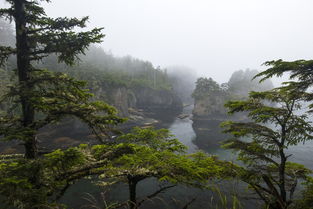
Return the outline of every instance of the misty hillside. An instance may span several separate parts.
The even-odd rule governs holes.
[[[311,10],[313,3],[303,0],[298,1],[278,0],[274,2],[250,0],[224,1],[159,0],[107,1],[94,0],[87,3],[80,0],[0,0],[0,208],[13,209],[213,209],[313,209],[313,163],[312,159],[313,135],[312,114],[313,110],[313,64],[311,48],[312,30],[309,26],[313,16]]]

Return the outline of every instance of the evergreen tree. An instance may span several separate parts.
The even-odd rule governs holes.
[[[218,94],[220,94],[222,89],[221,88],[219,84],[211,78],[207,78],[201,77],[202,78],[198,78],[196,82],[196,87],[193,93],[192,92],[192,97],[195,99],[202,99],[206,97]]]
[[[310,171],[303,166],[289,161],[291,155],[286,152],[289,146],[296,145],[312,139],[313,128],[307,118],[307,114],[296,114],[302,108],[301,102],[307,94],[298,92],[294,93],[285,89],[275,89],[267,92],[251,92],[248,100],[244,101],[230,101],[225,106],[229,109],[229,113],[242,112],[247,112],[251,122],[232,122],[230,121],[222,123],[226,133],[231,133],[234,137],[225,142],[224,147],[238,151],[239,155],[239,160],[243,161],[246,166],[242,167],[238,170],[239,177],[253,189],[265,203],[268,208],[275,209],[283,209],[290,208],[294,201],[294,193],[298,183],[299,179],[306,179]],[[274,106],[267,104],[273,104]]]
[[[225,178],[231,176],[234,167],[232,163],[218,160],[215,156],[211,156],[201,152],[197,152],[189,155],[185,155],[186,147],[170,134],[169,130],[163,129],[155,130],[151,128],[147,129],[143,129],[136,127],[129,133],[119,136],[117,140],[127,147],[132,147],[136,152],[130,152],[123,155],[110,161],[107,166],[104,175],[106,185],[108,182],[108,176],[112,182],[127,182],[129,190],[129,198],[127,202],[115,204],[113,208],[119,208],[128,205],[132,209],[137,209],[147,200],[151,199],[171,188],[179,184],[195,187],[206,188],[211,178],[218,179]],[[158,190],[144,197],[137,198],[137,185],[142,181],[149,178],[154,178],[166,185]],[[94,148],[102,154],[103,145],[99,145]]]
[[[264,63],[264,65],[268,66],[268,69],[256,75],[255,78],[262,77],[261,82],[262,82],[274,76],[280,77],[284,74],[289,73],[289,77],[290,81],[283,83],[282,89],[286,89],[291,91],[296,94],[296,92],[300,93],[306,92],[306,96],[303,99],[310,102],[313,100],[312,91],[307,91],[309,87],[313,86],[313,75],[312,71],[313,65],[313,60],[301,60],[291,61],[275,60],[273,61],[269,61]],[[313,106],[310,106],[311,109]]]
[[[266,62],[263,64],[269,67],[269,68],[255,76],[262,78],[261,81],[264,81],[274,76],[280,77],[287,74],[289,78],[289,82],[284,82],[280,89],[287,90],[295,94],[304,94],[303,100],[309,103],[307,111],[308,113],[312,113],[313,103],[312,105],[313,96],[311,88],[313,84],[313,78],[312,74],[313,60],[303,60],[289,61],[285,61],[281,60],[275,60]],[[302,209],[312,208],[313,186],[313,182],[312,178],[307,178],[304,190],[301,192],[301,196],[296,203],[295,208],[304,208]]]
[[[16,73],[18,80],[15,86],[11,86],[7,98],[13,98],[15,104],[6,115],[1,115],[0,122],[0,135],[9,140],[16,139],[23,141],[25,149],[25,158],[35,159],[38,155],[36,135],[38,130],[48,124],[56,122],[69,115],[75,116],[87,123],[98,136],[102,133],[107,133],[108,124],[116,124],[122,120],[117,118],[115,109],[107,104],[99,102],[89,102],[91,95],[84,89],[85,83],[71,78],[65,74],[51,72],[44,69],[36,69],[33,64],[39,61],[51,54],[56,54],[58,58],[59,62],[63,62],[69,65],[73,65],[78,55],[84,52],[91,43],[99,43],[104,36],[101,32],[101,28],[96,28],[90,31],[84,32],[72,32],[75,27],[81,28],[85,27],[88,17],[80,19],[74,18],[53,18],[47,17],[43,9],[40,5],[40,1],[30,0],[5,0],[9,3],[10,7],[6,9],[0,9],[0,16],[14,21],[16,34],[16,47],[8,46],[0,46],[0,64],[4,64],[5,60],[11,55],[16,55],[17,59],[17,66]],[[96,114],[100,112],[104,113],[102,115]],[[50,2],[49,0],[41,0],[43,1]]]

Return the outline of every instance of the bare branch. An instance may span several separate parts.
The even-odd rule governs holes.
[[[177,186],[175,185],[171,185],[169,186],[161,187],[160,189],[153,193],[145,197],[140,201],[137,203],[137,205],[139,208],[141,204],[142,205],[146,200],[149,200],[155,197],[159,194],[171,188]]]

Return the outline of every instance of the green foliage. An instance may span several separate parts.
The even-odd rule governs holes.
[[[215,96],[220,95],[225,97],[225,100],[234,99],[239,99],[244,98],[248,96],[249,92],[254,91],[263,91],[272,89],[274,84],[269,80],[263,83],[259,83],[260,79],[254,79],[253,81],[254,76],[258,74],[258,71],[252,70],[246,69],[248,70],[242,71],[242,70],[234,72],[228,82],[220,85],[211,78],[199,78],[196,83],[196,88],[193,93],[193,98],[198,99],[212,98]]]
[[[50,56],[44,59],[43,63],[39,65],[42,68],[47,68],[54,71],[66,73],[76,78],[88,81],[90,89],[96,89],[100,86],[110,87],[111,86],[124,86],[132,89],[137,88],[149,88],[157,90],[171,90],[172,86],[168,77],[166,70],[153,67],[152,63],[129,57],[131,56],[121,57],[116,57],[95,46],[91,46],[83,56],[79,56],[80,61],[78,65],[73,66],[69,68],[62,64],[58,64],[56,56]]]
[[[44,155],[38,156],[36,136],[38,130],[49,124],[55,123],[68,116],[74,116],[86,123],[103,143],[108,137],[110,128],[124,120],[116,116],[116,109],[104,103],[91,100],[93,95],[86,89],[86,83],[68,76],[68,71],[64,68],[52,71],[39,67],[37,63],[54,54],[59,62],[71,65],[79,58],[79,54],[84,54],[88,46],[92,43],[99,43],[104,36],[99,28],[84,32],[73,32],[73,28],[85,28],[88,18],[48,18],[40,5],[41,1],[13,0],[6,0],[11,7],[4,9],[0,9],[0,17],[14,19],[16,24],[16,46],[0,46],[0,64],[4,64],[10,55],[17,55],[16,81],[11,83],[3,98],[13,101],[7,112],[0,115],[0,134],[3,140],[19,140],[25,145],[25,156],[1,156],[0,165],[0,195],[7,205],[19,208],[32,208],[57,207],[57,200],[63,195],[67,188],[77,180],[86,177],[99,175],[104,178],[126,178],[130,183],[137,182],[145,178],[154,177],[162,181],[204,187],[210,178],[231,176],[234,167],[231,163],[218,161],[216,157],[200,153],[189,155],[184,154],[185,147],[166,130],[134,129],[131,133],[123,135],[117,139],[122,143],[114,144],[105,143],[93,146],[83,145],[64,150],[58,149]],[[78,74],[83,77],[88,74],[92,85],[98,85],[94,78],[102,78],[101,82],[108,81],[120,85],[126,80],[126,84],[134,88],[145,86],[155,89],[165,89],[169,90],[172,86],[168,83],[166,72],[147,63],[125,58],[122,63],[128,66],[130,61],[134,67],[130,72],[125,72],[126,68],[116,64],[110,71],[101,71],[96,68],[92,73]],[[212,92],[218,89],[213,80],[208,80],[213,86]],[[90,63],[84,64],[81,69],[85,69]],[[111,71],[117,69],[116,73]],[[75,71],[70,74],[75,75]]]
[[[0,98],[4,98],[2,97],[7,93],[9,89],[8,90],[8,85],[9,85],[11,81],[10,80],[10,76],[11,78],[10,72],[9,72],[5,70],[0,68],[0,81],[1,79],[0,86]],[[2,110],[5,108],[1,108]]]
[[[0,10],[0,17],[13,18],[17,21],[19,20],[28,23],[26,35],[29,42],[29,46],[34,50],[29,53],[31,60],[40,60],[52,53],[57,54],[58,60],[66,63],[67,64],[74,64],[75,59],[92,43],[99,43],[104,36],[101,32],[102,28],[96,28],[90,31],[77,33],[70,31],[77,27],[82,28],[86,27],[86,22],[88,21],[88,17],[84,17],[80,19],[74,18],[56,18],[54,19],[46,16],[44,10],[37,1],[23,1],[19,2],[15,0],[6,0],[11,6],[10,8]],[[17,16],[14,12],[22,5],[24,5],[23,12],[25,12],[25,19],[19,19],[24,17],[22,16]],[[20,33],[25,32],[20,28],[16,28],[16,30],[21,30]],[[12,53],[16,50],[12,49]],[[1,58],[5,58],[3,55]]]
[[[233,100],[243,100],[248,97],[248,92],[252,90],[260,90],[271,89],[273,85],[272,85],[270,81],[265,85],[261,85],[256,81],[252,81],[253,75],[255,75],[257,71],[245,70],[247,71],[237,71],[233,73],[228,83],[224,83],[220,85],[211,78],[199,78],[196,83],[196,87],[192,95],[195,100],[195,107],[193,113],[197,116],[209,116],[227,118],[227,112],[223,105],[227,102]],[[240,114],[236,114],[236,117],[245,117],[245,113]]]
[[[308,177],[304,183],[304,189],[301,193],[301,196],[296,200],[294,206],[293,204],[293,208],[298,209],[312,209],[313,207],[313,181],[312,177]]]
[[[213,191],[217,194],[218,194],[217,198],[212,197],[211,200],[210,204],[211,208],[220,209],[243,209],[243,207],[240,202],[240,201],[236,195],[237,194],[233,195],[230,196],[222,193],[221,189],[218,187],[213,187]],[[216,199],[218,200],[215,200]]]
[[[303,98],[303,94],[295,94],[285,89],[276,89],[266,92],[251,92],[248,100],[244,101],[230,101],[225,106],[229,109],[229,113],[242,112],[248,112],[248,115],[252,122],[235,122],[229,121],[222,124],[225,133],[230,133],[235,137],[226,141],[223,146],[226,148],[238,151],[238,159],[244,162],[247,166],[238,169],[238,174],[242,180],[248,183],[252,189],[256,192],[269,208],[288,208],[294,200],[293,195],[297,185],[298,179],[306,179],[311,171],[298,164],[292,163],[288,161],[289,156],[284,151],[290,146],[313,139],[313,129],[305,114],[300,115],[296,114],[297,110],[301,109],[301,102]]]
[[[117,140],[122,142],[121,146],[133,147],[133,152],[129,152],[109,162],[107,166],[106,172],[101,175],[104,179],[99,185],[107,185],[107,178],[110,177],[110,181],[117,182],[124,181],[128,183],[130,190],[130,195],[129,202],[138,206],[140,202],[136,203],[136,187],[137,183],[147,178],[155,178],[165,183],[178,184],[184,184],[188,186],[206,188],[208,181],[212,179],[229,177],[234,175],[233,171],[235,167],[232,163],[220,161],[215,157],[201,152],[194,153],[189,155],[185,154],[186,147],[171,135],[168,130],[164,129],[159,130],[134,128],[131,132],[120,136]],[[95,153],[99,148],[101,151],[103,145],[96,147]]]
[[[256,77],[262,77],[261,81],[263,81],[274,76],[278,76],[279,77],[288,72],[290,73],[289,77],[291,78],[289,79],[297,79],[300,81],[307,81],[310,79],[311,75],[311,70],[313,65],[313,61],[311,60],[299,60],[293,61],[287,62],[289,61],[284,61],[280,59],[281,60],[277,60],[269,61],[264,63],[265,66],[269,66],[271,67],[255,76]]]
[[[125,144],[119,144],[117,145],[93,145],[95,146],[82,145],[64,150],[59,149],[34,160],[25,159],[20,156],[1,156],[0,165],[0,195],[5,198],[3,202],[9,206],[14,206],[18,208],[46,208],[58,205],[57,201],[71,184],[75,183],[75,181],[88,176],[104,174],[109,175],[106,171],[110,169],[111,162],[116,159],[123,158],[123,154],[134,153],[137,148],[133,145]]]
[[[59,149],[56,150],[51,153],[45,155],[45,156],[47,159],[47,166],[52,169],[57,168],[61,168],[65,171],[76,165],[82,164],[86,162],[85,156],[84,155],[79,148],[70,148],[65,151],[63,151]]]
[[[57,195],[68,183],[62,179],[58,180],[57,177],[63,172],[77,167],[83,164],[84,161],[80,153],[72,148],[71,150],[63,151],[58,150],[50,154],[47,158],[43,158],[35,160],[29,160],[21,158],[13,159],[6,159],[1,161],[0,173],[1,173],[0,181],[1,186],[0,193],[2,197],[5,197],[3,203],[20,208],[43,208],[54,205],[55,203],[53,195]]]
[[[4,17],[10,19],[14,19],[16,27],[16,48],[9,46],[0,47],[0,65],[11,55],[17,55],[17,69],[15,72],[18,78],[16,82],[10,83],[8,93],[4,94],[4,99],[13,101],[6,114],[0,114],[0,134],[4,140],[9,140],[16,139],[25,142],[25,155],[29,158],[33,158],[37,157],[37,148],[36,135],[38,130],[51,123],[55,123],[68,116],[75,116],[87,124],[102,142],[107,139],[112,126],[124,121],[125,120],[117,117],[117,112],[114,108],[103,102],[99,102],[91,101],[93,96],[86,88],[86,82],[80,81],[72,78],[65,73],[59,72],[52,72],[48,70],[36,68],[35,63],[52,54],[56,56],[59,62],[63,62],[67,65],[73,65],[79,54],[84,53],[88,46],[92,43],[99,43],[104,36],[101,32],[102,28],[96,28],[90,31],[78,32],[73,32],[72,29],[85,27],[89,17],[84,17],[80,19],[74,18],[54,18],[47,17],[43,9],[38,1],[14,0],[8,0],[9,8],[0,10],[0,17]]]
[[[279,87],[280,90],[289,92],[289,97],[293,97],[297,95],[302,98],[303,101],[309,102],[309,113],[311,113],[313,107],[311,103],[313,98],[310,88],[312,85],[312,72],[313,60],[300,60],[292,61],[274,60],[267,62],[263,64],[269,67],[269,68],[256,76],[262,78],[261,81],[263,81],[274,76],[278,76],[279,77],[285,74],[288,74],[288,78],[292,81],[284,82],[282,87]],[[307,177],[306,181],[305,188],[302,192],[301,199],[298,199],[292,207],[295,208],[312,208],[312,193],[313,189],[312,184],[312,179]],[[299,133],[304,125],[302,121],[295,125],[298,127],[298,133],[294,133],[294,136]],[[305,117],[302,118],[305,119]]]
[[[37,68],[36,64],[49,55],[54,54],[59,62],[63,62],[67,65],[73,65],[79,54],[83,53],[91,43],[99,43],[104,36],[101,32],[102,28],[96,28],[90,31],[78,32],[73,32],[73,29],[86,27],[87,18],[54,18],[47,17],[39,1],[13,0],[7,0],[9,8],[0,9],[0,16],[15,21],[16,41],[16,48],[12,45],[0,46],[0,65],[4,65],[9,56],[16,55],[17,68],[14,72],[16,79],[9,83],[7,90],[1,93],[3,97],[0,101],[10,101],[10,107],[5,108],[6,112],[0,113],[0,132],[1,140],[18,140],[24,144],[25,150],[25,159],[12,157],[1,160],[0,177],[1,186],[0,195],[8,205],[20,208],[40,208],[56,206],[56,201],[75,180],[98,173],[104,167],[108,160],[113,158],[122,153],[131,150],[124,147],[111,147],[108,153],[105,149],[101,154],[102,158],[97,158],[93,155],[92,148],[83,145],[79,147],[66,150],[56,150],[44,156],[39,156],[36,136],[39,130],[47,125],[57,122],[69,116],[74,116],[87,124],[103,143],[108,137],[112,126],[125,120],[118,117],[116,109],[103,102],[93,101],[92,95],[86,88],[86,82],[77,80],[61,72],[52,72],[41,68]]]
[[[284,82],[282,87],[279,88],[287,90],[292,94],[300,94],[303,96],[302,100],[310,102],[313,100],[313,95],[311,91],[307,91],[312,85],[312,72],[313,60],[303,60],[289,61],[291,62],[280,60],[270,61],[263,64],[271,67],[255,76],[257,77],[262,77],[261,81],[263,81],[274,76],[281,76],[284,74],[289,73],[289,79],[292,81]],[[313,108],[313,104],[310,104],[309,107],[311,109]]]
[[[211,78],[204,78],[200,77],[196,82],[196,87],[192,95],[193,98],[196,99],[201,99],[206,98],[210,96],[213,96],[222,92],[222,89],[217,82],[216,82]]]
[[[0,119],[0,134],[4,136],[4,140],[18,139],[23,141],[27,140],[29,134],[36,133],[37,130],[49,124],[55,123],[68,116],[68,115],[75,116],[89,125],[98,136],[102,135],[107,133],[111,125],[115,125],[125,120],[116,116],[117,112],[113,107],[103,102],[98,101],[92,102],[90,100],[93,95],[89,93],[87,89],[85,89],[86,82],[76,80],[63,73],[57,73],[46,70],[36,70],[34,73],[33,87],[32,91],[25,92],[23,87],[16,89],[14,85],[10,85],[10,90],[4,97],[18,101],[18,95],[28,95],[37,114],[37,119],[28,127],[23,127],[22,120],[19,111],[19,105],[13,106],[10,110],[10,114],[2,116]]]
[[[187,148],[178,141],[178,139],[172,137],[174,137],[174,136],[170,134],[169,130],[165,129],[163,129],[155,130],[150,128],[146,129],[142,129],[138,127],[134,127],[130,133],[125,134],[118,137],[118,140],[124,141],[127,143],[133,143],[135,144],[148,146],[157,151],[163,151],[167,150],[173,152],[183,153]]]

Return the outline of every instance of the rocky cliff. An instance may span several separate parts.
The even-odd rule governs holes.
[[[142,110],[148,112],[157,113],[161,111],[171,111],[178,112],[182,110],[183,105],[181,100],[174,92],[170,90],[158,89],[154,89],[147,87],[139,87],[127,88],[126,86],[120,85],[111,86],[109,85],[103,84],[92,92],[96,95],[96,99],[102,100],[117,108],[120,116],[125,117],[129,117],[134,110]]]
[[[227,115],[224,106],[225,102],[228,100],[230,96],[228,91],[227,91],[211,78],[207,79],[208,78],[199,78],[196,83],[196,88],[192,95],[194,99],[193,119],[221,119]]]
[[[233,115],[228,115],[224,104],[230,100],[240,100],[246,98],[250,91],[264,91],[273,88],[273,84],[269,81],[260,84],[258,80],[250,80],[259,72],[255,71],[248,70],[244,71],[236,71],[231,77],[228,83],[219,84],[211,78],[199,78],[196,83],[196,88],[193,94],[194,101],[193,118],[193,128],[197,136],[194,143],[206,148],[216,146],[215,142],[222,141],[225,137],[225,135],[221,133],[220,123],[226,120],[238,120],[242,121],[248,119],[246,113],[236,113]]]
[[[227,101],[227,97],[223,94],[219,94],[221,95],[210,96],[212,97],[207,97],[199,99],[195,99],[195,102],[193,112],[193,117],[194,119],[199,118],[197,119],[205,118],[216,119],[223,118],[227,115],[226,110],[224,107],[225,102]]]
[[[172,91],[162,90],[157,90],[149,88],[134,88],[132,89],[122,85],[110,85],[104,84],[92,91],[95,95],[95,100],[102,100],[117,108],[119,116],[128,118],[128,121],[117,128],[120,130],[127,130],[135,126],[163,125],[158,123],[159,122],[163,123],[161,115],[165,115],[169,118],[175,119],[176,115],[181,111],[183,105],[181,101]],[[41,130],[38,139],[43,142],[40,143],[40,147],[49,149],[51,146],[62,147],[74,146],[83,143],[96,143],[97,140],[90,130],[87,125],[74,118],[67,118],[57,124],[48,126]],[[10,145],[1,152],[9,152],[8,149],[12,147]],[[19,146],[13,146],[14,148]]]
[[[155,112],[165,110],[172,110],[174,111],[181,110],[183,105],[181,100],[174,92],[166,90],[156,90],[149,88],[135,88],[133,91],[136,99],[136,103],[135,107],[146,110],[147,111],[151,111]]]
[[[240,70],[233,73],[228,83],[220,84],[216,82],[211,78],[199,78],[196,84],[196,88],[193,94],[194,100],[194,108],[193,112],[194,120],[203,119],[214,120],[237,119],[243,119],[244,114],[238,114],[232,117],[227,114],[227,110],[223,107],[225,103],[230,100],[238,100],[245,99],[248,95],[250,91],[265,91],[273,88],[273,85],[269,79],[265,82],[261,83],[257,79],[253,80],[253,77],[259,72],[255,70],[248,70],[244,71]]]

